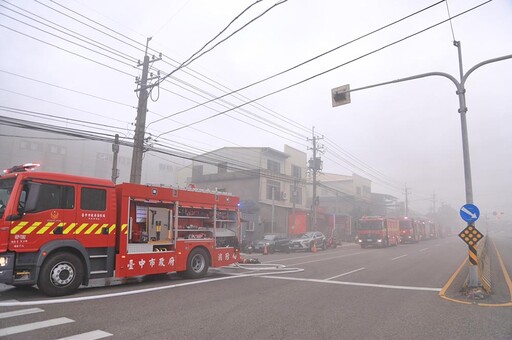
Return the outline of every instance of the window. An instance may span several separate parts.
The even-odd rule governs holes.
[[[292,165],[291,168],[292,173],[292,177],[296,179],[301,179],[302,177],[302,171],[301,167],[294,165]]]
[[[87,210],[106,211],[106,189],[82,188],[81,191],[81,201],[80,208],[83,210]]]
[[[280,182],[271,180],[268,180],[267,183],[267,189],[266,198],[272,200],[272,199],[277,200],[281,199],[280,198]]]
[[[217,164],[218,172],[219,173],[227,173],[228,165],[228,163],[226,162],[221,162]]]
[[[280,168],[280,163],[276,161],[271,160],[267,160],[267,169],[271,171],[272,172],[277,173],[281,173]]]
[[[20,199],[22,203],[24,200],[25,212],[39,212],[52,209],[74,209],[74,204],[75,192],[74,187],[61,185],[41,183],[29,182],[24,186]]]

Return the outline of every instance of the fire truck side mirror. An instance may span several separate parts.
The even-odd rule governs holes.
[[[6,217],[6,221],[15,221],[21,219],[21,216],[23,215],[19,215],[13,214],[15,215],[10,215]]]

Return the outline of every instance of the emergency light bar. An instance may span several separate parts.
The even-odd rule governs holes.
[[[26,164],[14,166],[8,169],[3,170],[3,172],[7,174],[9,173],[22,172],[31,171],[40,166],[40,164],[36,163],[24,163]]]

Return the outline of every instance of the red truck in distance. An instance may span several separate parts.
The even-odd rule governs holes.
[[[392,245],[397,246],[400,242],[400,236],[399,219],[376,216],[364,216],[359,220],[357,234],[359,244],[363,249],[369,246],[380,247],[387,247]]]
[[[400,231],[401,243],[418,243],[421,239],[420,230],[420,226],[419,221],[413,218],[407,217],[401,217],[399,221]]]

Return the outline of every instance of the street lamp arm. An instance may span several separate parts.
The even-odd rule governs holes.
[[[458,90],[460,85],[460,84],[457,79],[452,76],[452,75],[442,72],[427,72],[429,73],[420,74],[404,78],[402,78],[390,81],[358,88],[350,90],[346,92],[353,92],[372,88],[387,85],[406,81],[423,78],[430,76],[441,76],[447,78],[453,82],[457,88]]]
[[[462,83],[464,85],[467,79],[471,73],[480,67],[485,65],[488,64],[512,58],[512,54],[508,55],[506,55],[501,57],[490,59],[477,64],[467,71],[465,75],[463,76]]]

